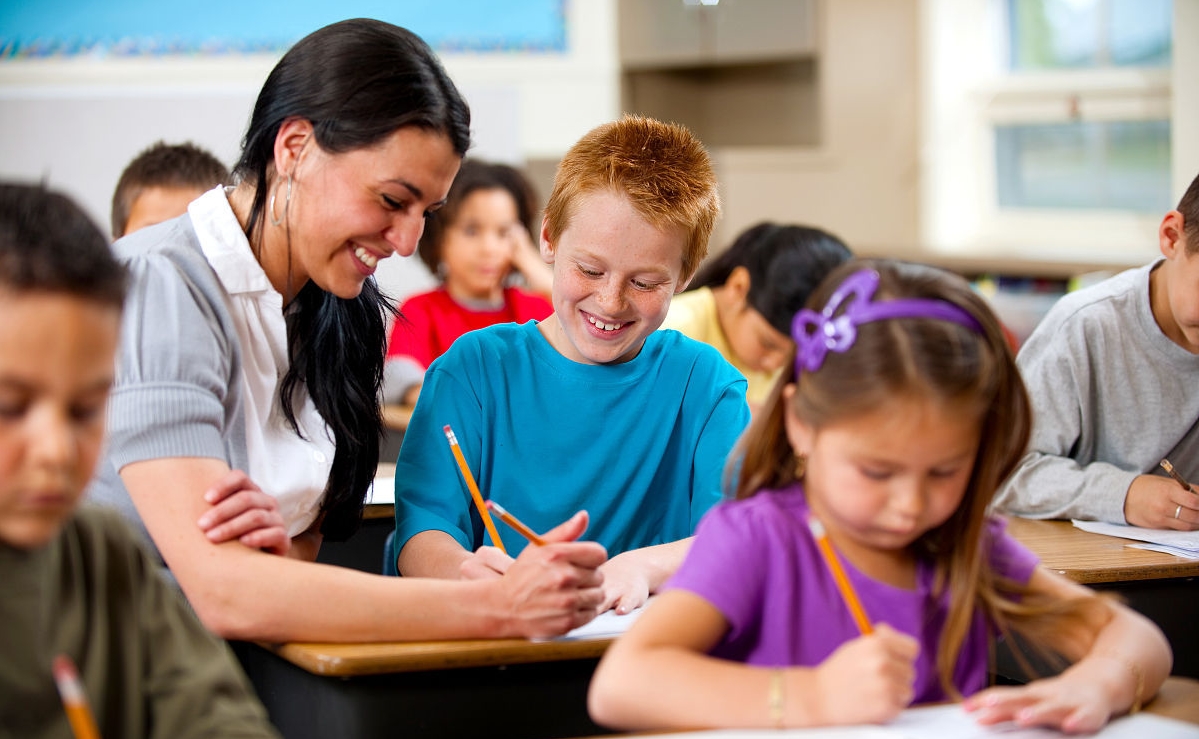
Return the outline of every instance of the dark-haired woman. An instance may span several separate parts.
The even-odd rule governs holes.
[[[552,532],[553,546],[532,549],[502,579],[468,582],[386,578],[313,562],[323,537],[344,538],[355,530],[377,464],[381,423],[377,397],[384,359],[387,303],[371,278],[380,259],[413,253],[427,216],[442,204],[469,143],[469,109],[431,51],[416,35],[390,24],[362,19],[339,22],[308,35],[287,52],[267,78],[253,112],[231,188],[216,188],[191,204],[187,216],[139,231],[115,245],[133,275],[109,416],[110,439],[92,497],[113,503],[141,522],[205,625],[226,638],[265,640],[379,640],[557,634],[589,621],[601,599],[597,569],[606,555],[596,544],[575,543],[580,521]],[[532,574],[547,567],[562,570],[554,588],[541,587],[552,579]]]

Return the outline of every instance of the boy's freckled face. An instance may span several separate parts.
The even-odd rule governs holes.
[[[58,293],[36,292],[13,293],[10,289],[0,289],[0,391],[0,543],[27,550],[51,541],[75,507],[94,470],[104,432],[105,407],[113,377],[113,366],[119,326],[118,309]]]
[[[553,266],[553,315],[539,326],[553,347],[570,360],[588,364],[609,364],[629,361],[638,354],[646,338],[663,324],[672,296],[684,286],[680,279],[685,238],[681,228],[659,229],[639,215],[624,196],[610,191],[600,191],[580,195],[570,222],[555,244],[550,244],[542,230],[542,256]]]

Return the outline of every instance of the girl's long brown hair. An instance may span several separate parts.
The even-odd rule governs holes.
[[[874,301],[904,297],[933,298],[951,303],[970,313],[982,327],[982,334],[949,321],[923,318],[888,319],[858,325],[855,343],[843,353],[829,352],[819,370],[802,374],[796,383],[794,361],[788,364],[765,406],[735,449],[726,481],[740,500],[762,489],[780,489],[798,481],[797,458],[785,434],[784,415],[789,411],[815,430],[875,410],[898,397],[916,398],[978,412],[981,426],[980,445],[961,505],[942,525],[926,533],[912,545],[916,555],[934,564],[936,594],[949,591],[949,611],[938,647],[937,670],[946,694],[961,697],[952,681],[957,660],[977,607],[1004,633],[1013,632],[1042,644],[1047,634],[1061,632],[1050,624],[1082,617],[1082,603],[1036,603],[1023,585],[998,578],[987,561],[988,545],[982,540],[991,498],[1025,452],[1031,429],[1031,406],[1011,350],[992,311],[962,278],[932,267],[887,260],[854,260],[836,268],[813,294],[808,306],[820,310],[845,277],[864,269],[876,270],[881,277]],[[789,409],[783,398],[783,388],[791,382],[798,386]]]

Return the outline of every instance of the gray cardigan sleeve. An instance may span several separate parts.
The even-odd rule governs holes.
[[[219,458],[234,465],[228,450],[233,419],[240,408],[235,353],[236,334],[227,323],[228,311],[223,302],[223,289],[196,244],[134,255],[126,262],[132,276],[123,319],[115,385],[108,412],[108,455],[116,469],[141,460],[183,456]]]

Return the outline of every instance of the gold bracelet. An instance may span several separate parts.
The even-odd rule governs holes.
[[[785,673],[783,669],[774,669],[771,673],[768,694],[769,717],[773,726],[779,729],[784,728],[784,683]]]
[[[1135,681],[1135,690],[1133,700],[1128,712],[1129,716],[1135,714],[1142,708],[1144,688],[1144,673],[1140,666],[1134,661],[1116,652],[1102,652],[1094,656],[1108,658],[1123,664],[1133,674]]]

